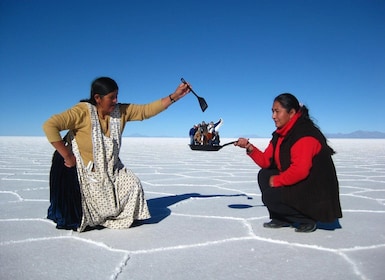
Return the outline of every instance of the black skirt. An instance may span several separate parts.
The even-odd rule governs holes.
[[[76,230],[80,226],[82,215],[81,198],[79,182],[78,180],[76,167],[69,168],[65,166],[63,157],[56,150],[53,155],[52,164],[50,172],[49,184],[50,186],[50,205],[48,209],[48,214],[47,218],[50,219],[56,223],[58,229]]]

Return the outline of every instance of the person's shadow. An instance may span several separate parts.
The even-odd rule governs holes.
[[[202,195],[198,193],[187,193],[185,194],[167,196],[149,199],[148,198],[147,203],[148,207],[151,214],[151,218],[144,220],[138,220],[134,221],[132,227],[134,227],[146,224],[155,224],[160,222],[171,214],[169,207],[184,200],[192,198],[200,198],[223,197],[235,197],[244,196],[248,199],[253,199],[245,194],[223,195]],[[331,223],[325,223],[317,222],[317,229],[332,230],[342,228],[338,219]],[[244,209],[252,207],[264,207],[264,205],[232,204],[227,207],[234,209]]]
[[[199,198],[222,197],[229,197],[246,196],[245,194],[225,195],[202,195],[198,193],[187,193],[185,194],[175,195],[156,198],[150,199],[147,200],[148,207],[151,214],[151,218],[141,221],[137,221],[136,225],[149,224],[154,224],[158,223],[167,217],[171,214],[171,210],[168,208],[172,205],[191,198]]]

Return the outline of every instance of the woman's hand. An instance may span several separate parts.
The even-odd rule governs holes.
[[[189,84],[181,83],[174,92],[169,95],[166,97],[162,98],[162,102],[165,108],[167,108],[172,104],[180,99],[190,92],[190,86]]]
[[[274,175],[269,178],[269,183],[270,187],[274,187],[274,177],[277,175]]]
[[[191,87],[189,83],[185,84],[186,83],[181,83],[171,95],[175,101],[176,101],[183,97],[190,92],[190,87]]]
[[[64,165],[69,168],[76,166],[76,158],[71,152],[71,154],[64,158]]]
[[[53,142],[51,143],[53,146],[63,158],[64,160],[64,165],[69,168],[76,166],[76,158],[69,147],[65,145],[63,141],[56,141],[58,142]]]
[[[242,148],[246,148],[247,145],[250,144],[248,139],[244,138],[240,138],[233,144],[236,146],[238,146]]]
[[[245,148],[247,153],[248,154],[249,154],[253,151],[254,147],[249,141],[249,139],[244,138],[240,138],[233,144],[236,146],[240,146],[238,147]]]

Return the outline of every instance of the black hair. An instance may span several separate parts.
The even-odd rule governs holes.
[[[304,105],[301,105],[298,100],[295,96],[289,93],[283,93],[279,95],[274,99],[274,102],[279,102],[281,105],[288,113],[293,109],[297,112],[301,112],[301,118],[307,119],[307,120],[311,122],[314,127],[318,130],[326,145],[330,151],[331,155],[337,153],[327,144],[327,140],[326,138],[322,133],[319,128],[310,117],[308,108]]]
[[[309,112],[308,108],[304,105],[301,105],[298,100],[293,94],[289,93],[283,93],[279,95],[274,99],[274,102],[279,102],[283,108],[285,108],[288,113],[293,109],[297,112],[301,112],[302,116],[305,118],[310,119]]]
[[[95,94],[98,94],[102,96],[106,95],[114,91],[118,90],[118,86],[116,82],[112,79],[108,77],[99,77],[92,82],[91,86],[90,97],[86,99],[81,100],[81,102],[87,102],[96,105]]]

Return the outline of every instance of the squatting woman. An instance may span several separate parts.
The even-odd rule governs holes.
[[[247,153],[255,163],[261,167],[258,176],[258,181],[262,196],[262,200],[268,209],[271,221],[263,224],[268,228],[278,228],[290,226],[294,226],[297,232],[311,232],[316,230],[317,222],[332,223],[342,216],[339,195],[339,186],[335,168],[332,158],[334,151],[328,144],[325,137],[310,118],[306,106],[300,105],[296,97],[289,93],[285,93],[275,97],[272,108],[272,116],[276,129],[268,146],[263,152],[244,138],[239,138],[235,145],[246,149]]]
[[[48,139],[55,149],[50,175],[50,206],[48,210],[48,218],[56,222],[58,228],[82,231],[89,227],[101,226],[111,228],[129,228],[135,220],[149,219],[150,215],[143,192],[140,180],[129,169],[125,168],[119,157],[122,133],[127,122],[147,119],[160,113],[173,103],[183,97],[190,91],[188,84],[181,83],[173,93],[153,102],[143,105],[118,103],[118,85],[112,78],[102,77],[93,81],[89,99],[83,100],[66,111],[51,117],[44,123],[43,128]],[[60,131],[70,131],[63,140]]]

